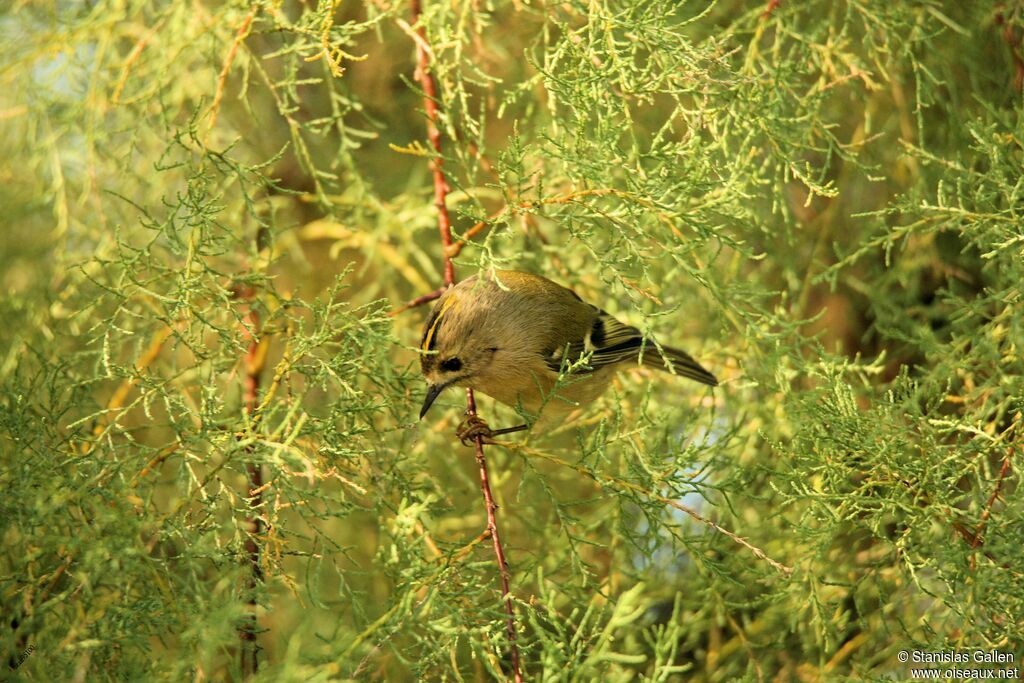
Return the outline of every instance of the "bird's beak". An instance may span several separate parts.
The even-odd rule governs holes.
[[[437,398],[449,384],[432,384],[428,386],[426,394],[420,413],[420,419],[422,419],[428,411],[431,406]]]

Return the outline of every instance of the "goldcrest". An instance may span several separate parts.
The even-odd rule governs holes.
[[[421,369],[429,385],[420,413],[421,419],[444,390],[454,386],[470,388],[548,423],[596,399],[609,385],[615,373],[624,366],[640,364],[693,379],[705,385],[717,386],[717,379],[683,350],[646,343],[640,331],[619,321],[602,310],[583,301],[576,293],[541,276],[522,272],[504,270],[493,272],[493,278],[473,276],[448,289],[436,302],[424,326],[421,344]],[[459,434],[463,439],[524,429],[489,430],[481,419]]]

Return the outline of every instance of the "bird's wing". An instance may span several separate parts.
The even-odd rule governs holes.
[[[662,347],[664,355],[651,343],[644,348],[644,337],[638,329],[622,323],[604,311],[594,307],[595,317],[589,331],[580,339],[572,340],[559,349],[554,349],[547,361],[549,367],[556,372],[561,370],[563,361],[574,362],[587,353],[591,354],[586,366],[575,371],[579,373],[593,372],[601,368],[625,362],[636,362],[643,348],[643,365],[670,372],[713,386],[717,385],[717,379],[684,351],[670,347]]]
[[[577,372],[592,372],[602,367],[637,358],[643,339],[642,335],[637,329],[620,322],[605,312],[592,306],[594,320],[582,337],[571,339],[551,351],[547,364],[555,371],[559,371],[564,359],[571,363],[576,361],[585,354],[591,354],[587,366]]]

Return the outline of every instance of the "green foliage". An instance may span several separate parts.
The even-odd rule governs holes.
[[[444,166],[457,238],[482,223],[455,261],[459,275],[506,266],[547,275],[664,341],[687,348],[724,382],[716,391],[642,369],[625,373],[603,399],[553,434],[533,434],[487,451],[511,575],[524,672],[532,680],[816,680],[908,677],[897,651],[995,649],[1024,656],[1023,508],[1019,494],[1024,322],[1024,109],[1019,82],[1024,5],[948,2],[723,2],[427,3],[421,18],[437,83]],[[409,6],[399,2],[100,2],[9,3],[0,17],[0,226],[0,432],[2,649],[21,675],[48,680],[239,679],[239,630],[255,599],[264,680],[489,680],[509,673],[503,608],[474,456],[452,436],[463,407],[459,396],[443,396],[427,422],[415,422],[423,390],[415,348],[424,309],[388,316],[390,310],[441,285],[441,257]],[[515,413],[480,396],[481,413],[494,425],[512,424]],[[246,540],[257,539],[263,579],[251,590]],[[247,470],[262,467],[264,487],[253,489]]]

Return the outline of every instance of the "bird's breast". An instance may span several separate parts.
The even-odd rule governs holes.
[[[511,407],[520,407],[528,413],[548,419],[554,416],[562,416],[579,407],[585,407],[599,397],[607,387],[614,372],[609,369],[583,375],[575,375],[566,378],[558,385],[558,374],[552,371],[542,359],[537,362],[522,366],[517,371],[482,375],[469,384],[475,390]]]

